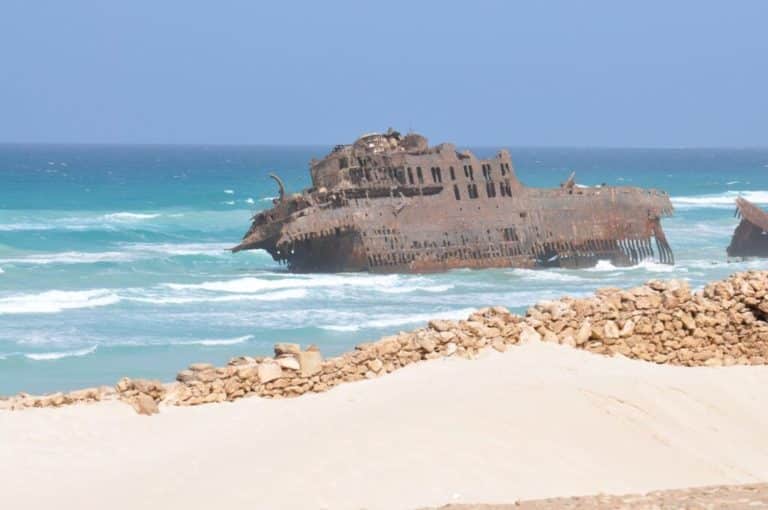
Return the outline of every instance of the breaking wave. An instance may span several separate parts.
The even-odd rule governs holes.
[[[251,293],[263,291],[297,288],[340,287],[360,287],[393,288],[401,278],[397,275],[375,276],[314,275],[309,277],[299,276],[288,276],[278,279],[268,279],[252,277],[246,277],[230,280],[204,282],[197,284],[184,284],[168,283],[163,285],[175,290],[201,290],[219,292],[242,293]]]
[[[214,346],[225,346],[241,344],[246,342],[254,338],[252,334],[228,339],[206,339],[183,341],[173,342],[172,345],[191,345]]]
[[[37,353],[29,353],[23,354],[26,358],[37,361],[52,360],[56,360],[69,357],[77,357],[86,356],[95,352],[96,352],[98,346],[95,345],[88,348],[76,350],[68,351]]]
[[[118,252],[82,252],[71,251],[67,252],[62,252],[46,254],[33,254],[20,257],[6,258],[0,258],[0,262],[4,263],[23,264],[45,265],[50,264],[77,264],[107,262],[123,262],[133,260],[133,257],[129,254]]]
[[[26,294],[0,298],[0,314],[55,313],[70,309],[91,308],[111,305],[118,302],[122,299],[109,289],[94,289],[82,291],[69,291],[53,290],[35,294]]]
[[[122,246],[128,251],[171,255],[198,255],[219,256],[227,254],[234,243],[127,243]]]
[[[146,297],[126,297],[125,300],[136,302],[161,305],[168,304],[214,303],[248,301],[280,301],[294,299],[300,299],[306,297],[307,291],[303,289],[290,289],[281,291],[273,292],[262,294],[240,294],[220,296],[168,296]]]
[[[768,191],[738,191],[734,190],[718,194],[691,196],[685,196],[671,197],[671,201],[676,208],[684,209],[701,208],[731,208],[735,207],[735,198],[742,197],[752,202],[763,204],[768,204]]]
[[[585,280],[581,277],[573,274],[568,274],[555,270],[545,270],[541,269],[537,270],[520,268],[516,268],[507,272],[507,274],[520,277],[527,280],[546,281],[575,282]]]
[[[120,212],[112,213],[106,214],[102,216],[103,219],[109,221],[123,222],[138,221],[157,218],[161,214],[151,213],[142,213]]]
[[[351,332],[358,331],[362,329],[380,329],[403,325],[419,323],[426,323],[434,319],[459,320],[465,319],[477,309],[473,308],[463,308],[456,310],[442,312],[418,314],[406,315],[394,315],[382,316],[354,324],[331,324],[318,326],[321,329],[344,332]]]
[[[595,266],[590,268],[585,269],[585,271],[594,272],[630,271],[644,270],[650,272],[664,272],[687,271],[687,269],[671,265],[663,264],[647,259],[635,265],[618,267],[613,265],[609,260],[599,260]]]

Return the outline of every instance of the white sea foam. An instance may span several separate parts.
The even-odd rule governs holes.
[[[103,262],[121,262],[133,260],[135,258],[130,254],[119,252],[83,252],[69,251],[67,252],[40,253],[8,258],[0,258],[0,262],[4,263],[23,264],[45,265],[50,264],[79,264]]]
[[[752,202],[763,204],[768,204],[768,191],[739,191],[733,190],[718,194],[671,197],[671,201],[675,207],[683,209],[698,208],[730,208],[735,207],[735,199],[740,196]]]
[[[236,203],[233,201],[225,201],[221,203],[224,203],[222,204],[229,205],[233,205]]]
[[[69,291],[53,290],[35,294],[23,294],[0,298],[0,314],[56,313],[70,309],[90,308],[110,305],[118,302],[122,299],[109,289],[94,289],[81,291]]]
[[[360,330],[360,326],[354,325],[326,325],[319,328],[332,331],[347,332],[352,332]]]
[[[461,309],[442,312],[404,315],[393,315],[381,316],[368,320],[362,321],[356,324],[331,324],[318,326],[322,329],[336,331],[354,332],[363,329],[380,329],[403,325],[419,323],[426,323],[431,320],[436,319],[458,320],[465,319],[477,309],[474,308],[463,308]]]
[[[124,297],[126,301],[154,304],[183,304],[206,303],[218,303],[248,301],[279,301],[295,299],[300,299],[306,297],[307,291],[303,289],[288,289],[285,290],[260,294],[242,294],[211,296],[158,296],[136,297]]]
[[[330,288],[349,287],[369,287],[379,289],[390,289],[397,286],[402,280],[398,275],[368,275],[364,276],[326,275],[300,276],[286,276],[282,278],[274,279],[268,279],[252,277],[247,277],[231,280],[202,282],[198,284],[186,284],[168,283],[163,285],[175,290],[202,290],[218,292],[243,293],[252,293],[264,291],[294,288],[311,288],[326,287]]]
[[[253,338],[253,335],[247,335],[228,339],[206,339],[183,341],[173,342],[174,345],[191,345],[214,346],[224,346],[235,345],[244,343]]]
[[[37,361],[50,360],[56,360],[69,357],[79,357],[88,355],[93,353],[97,350],[97,346],[95,344],[94,346],[87,348],[77,350],[56,352],[34,353],[29,353],[23,354],[26,358]]]
[[[250,197],[246,199],[245,202],[249,204],[254,204],[255,202],[253,198]]]
[[[130,251],[156,254],[179,255],[202,255],[217,256],[227,254],[233,243],[126,243],[121,246]]]
[[[102,218],[108,221],[125,222],[138,221],[157,218],[161,214],[147,213],[118,212],[107,214],[102,216]]]
[[[686,272],[686,268],[665,264],[661,264],[651,260],[647,259],[635,265],[618,267],[613,265],[609,260],[599,260],[595,266],[591,268],[585,269],[585,271],[594,272],[630,271],[638,271],[642,270],[650,272],[670,272],[679,271]]]
[[[377,289],[380,292],[391,294],[402,294],[416,292],[420,292],[439,293],[446,292],[454,288],[454,285],[450,284],[445,284],[443,285],[407,285],[400,287],[381,287]]]
[[[224,192],[225,194],[229,194],[230,195],[234,194],[234,190],[230,189],[225,189]]]
[[[10,223],[6,224],[0,224],[0,231],[34,231],[51,230],[56,228],[55,226],[35,223]]]
[[[5,271],[0,267],[0,274],[4,274]]]
[[[278,198],[279,197],[273,196],[268,196],[270,197],[265,197],[260,199],[261,201],[270,202]]]
[[[57,216],[49,221],[16,221],[0,224],[0,231],[35,231],[58,230],[83,231],[97,229],[103,229],[110,230],[116,227],[135,223],[160,217],[158,213],[115,212],[103,214],[62,217]]]
[[[550,281],[571,282],[584,281],[584,278],[578,276],[573,274],[569,274],[555,270],[535,270],[529,269],[518,268],[508,271],[508,273],[527,280],[544,281]]]

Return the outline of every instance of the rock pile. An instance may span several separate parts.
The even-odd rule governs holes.
[[[124,378],[119,381],[115,387],[118,397],[132,406],[138,414],[149,415],[155,414],[159,412],[158,404],[163,400],[167,392],[167,388],[159,381]]]
[[[233,358],[225,368],[206,364],[194,364],[177,375],[178,383],[170,388],[166,402],[178,405],[194,405],[232,400],[246,396],[255,395],[268,398],[296,397],[308,392],[322,392],[341,383],[374,378],[415,362],[455,355],[469,358],[488,345],[500,351],[506,350],[507,346],[518,342],[520,337],[519,323],[521,319],[500,306],[475,312],[467,321],[456,322],[439,320],[430,322],[427,328],[383,338],[375,342],[360,344],[352,351],[337,357],[324,360],[315,345],[302,350],[298,344],[285,343],[275,344],[274,357],[263,358],[243,357]]]
[[[115,398],[116,393],[114,388],[106,386],[76,390],[67,393],[59,392],[47,395],[30,395],[26,393],[20,393],[16,396],[4,399],[0,397],[0,409],[18,410],[26,408],[59,407],[72,404],[91,403]]]
[[[525,321],[545,340],[573,346],[595,353],[609,355],[620,354],[628,357],[652,362],[692,366],[715,366],[741,364],[765,364],[768,360],[768,298],[768,271],[751,271],[735,274],[723,281],[712,283],[694,295],[683,281],[651,281],[640,287],[628,290],[600,289],[593,298],[583,299],[564,298],[556,301],[541,302],[529,309]]]
[[[334,358],[324,359],[315,345],[303,350],[298,344],[276,343],[273,357],[235,357],[223,368],[199,362],[178,373],[175,383],[123,378],[114,388],[97,388],[37,397],[24,394],[0,401],[0,408],[47,407],[117,398],[130,404],[139,414],[155,414],[159,404],[183,406],[228,401],[252,395],[268,398],[294,397],[310,392],[323,392],[341,383],[374,378],[419,361],[454,356],[473,358],[481,349],[490,348],[502,352],[515,343],[537,341],[555,342],[605,355],[620,355],[656,363],[692,366],[712,366],[768,363],[768,271],[750,271],[710,284],[698,293],[691,293],[686,282],[654,280],[634,289],[599,289],[592,298],[577,299],[566,297],[559,300],[541,302],[529,309],[523,318],[501,307],[484,308],[462,321],[432,320],[427,327],[356,346],[355,350]]]

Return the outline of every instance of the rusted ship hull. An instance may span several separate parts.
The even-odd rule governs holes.
[[[743,198],[739,197],[736,201],[736,215],[742,219],[735,230],[727,250],[728,256],[744,258],[749,257],[768,257],[768,214],[759,207]]]
[[[579,268],[592,266],[602,259],[622,267],[650,258],[670,265],[674,259],[659,220],[673,211],[669,198],[664,192],[627,187],[578,187],[572,178],[557,189],[526,188],[516,179],[508,152],[502,150],[494,159],[480,160],[469,152],[459,153],[448,143],[428,149],[425,139],[415,150],[399,137],[396,144],[385,138],[383,142],[388,148],[405,146],[403,150],[370,151],[369,143],[345,147],[312,165],[313,188],[288,198],[280,181],[281,195],[273,209],[255,215],[251,228],[234,250],[264,249],[294,272],[370,271],[379,273],[441,271],[456,268],[520,267],[524,268],[557,267]]]

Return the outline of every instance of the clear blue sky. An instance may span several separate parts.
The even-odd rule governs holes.
[[[350,141],[359,133],[392,127],[420,131],[434,141],[451,140],[463,145],[678,146],[768,146],[768,1],[487,1],[445,2],[409,1],[289,2],[165,0],[1,0],[0,5],[0,142],[26,142],[331,144]]]

